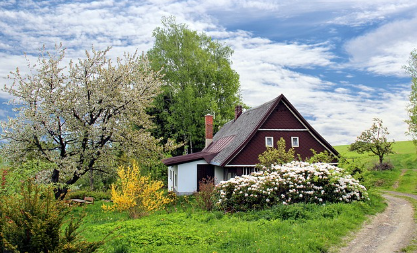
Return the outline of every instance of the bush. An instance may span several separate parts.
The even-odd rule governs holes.
[[[109,192],[91,191],[78,190],[76,191],[69,191],[69,192],[66,196],[66,198],[71,199],[83,199],[86,197],[92,197],[96,200],[98,200],[107,199],[105,200],[111,199],[111,193]]]
[[[141,176],[139,167],[136,161],[133,161],[132,166],[120,166],[117,173],[119,177],[117,186],[112,183],[111,198],[113,201],[113,205],[109,206],[103,204],[103,209],[106,210],[128,211],[131,218],[138,218],[147,215],[151,212],[160,209],[171,201],[168,197],[164,196],[164,192],[162,191],[163,183],[159,181],[150,180],[150,176]]]
[[[314,149],[310,149],[310,150],[313,154],[313,156],[309,158],[305,158],[307,159],[305,161],[312,164],[315,163],[330,163],[338,159],[337,157],[331,154],[326,150],[319,153],[317,153]],[[299,157],[299,161],[303,161],[300,159]]]
[[[264,169],[264,171],[256,172],[251,174],[233,178],[228,181],[221,182],[216,186],[215,193],[217,201],[216,205],[219,209],[227,211],[245,211],[253,209],[261,209],[265,207],[280,204],[286,205],[299,202],[322,204],[328,202],[350,202],[356,200],[363,200],[368,198],[366,188],[350,175],[346,174],[342,169],[328,164],[310,164],[303,162],[292,162],[281,166],[275,165]]]
[[[195,194],[195,197],[197,204],[201,209],[209,211],[213,209],[214,203],[213,196],[214,198],[214,191],[215,187],[214,180],[213,178],[205,178],[199,182],[199,187],[200,191]]]
[[[356,179],[369,190],[373,185],[371,181],[373,180],[372,176],[366,166],[366,161],[362,159],[356,158],[358,159],[348,159],[344,157],[340,157],[338,165],[341,169],[342,168],[354,178]]]
[[[382,163],[378,163],[373,166],[372,169],[373,170],[378,171],[391,170],[395,167],[390,163],[388,162],[384,162]]]
[[[281,137],[279,141],[277,143],[277,147],[276,149],[272,147],[268,147],[267,150],[258,156],[259,163],[256,167],[260,168],[263,166],[269,166],[273,164],[284,164],[293,161],[295,157],[295,150],[291,147],[287,152],[286,149],[286,144],[285,140]]]
[[[54,191],[49,187],[44,187],[34,184],[31,180],[27,180],[21,187],[20,195],[1,196],[0,215],[0,233],[3,244],[1,246],[3,252],[61,252],[93,252],[104,243],[103,241],[97,242],[92,242],[82,241],[76,231],[80,225],[82,216],[77,218],[72,217],[67,225],[63,235],[61,229],[67,216],[71,209],[64,202],[55,200]]]

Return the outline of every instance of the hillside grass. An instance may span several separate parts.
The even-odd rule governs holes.
[[[370,171],[369,177],[374,187],[387,190],[393,190],[410,193],[417,193],[417,163],[416,148],[412,141],[400,141],[394,143],[393,148],[394,153],[384,157],[384,162],[389,162],[394,166],[393,170],[381,171]],[[335,148],[342,156],[347,158],[350,161],[362,164],[365,168],[370,169],[372,168],[374,164],[378,163],[378,157],[367,154],[360,154],[348,150],[349,145],[343,145],[341,146],[335,146]],[[394,188],[396,181],[399,181],[398,188]],[[406,173],[403,176],[402,173]]]
[[[398,169],[417,169],[416,156],[416,148],[412,141],[400,141],[394,143],[393,148],[394,153],[384,157],[384,161],[391,162]],[[369,154],[359,154],[353,151],[348,151],[349,145],[342,145],[333,147],[343,156],[350,159],[359,160],[366,162],[370,167],[374,164],[378,162],[378,156],[373,156]]]

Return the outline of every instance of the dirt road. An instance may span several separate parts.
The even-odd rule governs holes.
[[[346,247],[340,249],[340,253],[350,253],[371,252],[386,253],[399,252],[411,242],[415,233],[415,224],[413,216],[414,212],[411,204],[403,198],[396,197],[391,195],[403,195],[412,197],[417,199],[416,195],[393,192],[387,192],[387,194],[382,195],[386,198],[388,205],[385,211],[377,215],[360,230],[352,241],[350,241]]]

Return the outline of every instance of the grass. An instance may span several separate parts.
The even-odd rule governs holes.
[[[299,204],[288,206],[277,206],[268,210],[227,214],[216,211],[212,212],[200,211],[194,207],[193,201],[181,207],[171,207],[171,213],[163,211],[135,220],[128,220],[126,215],[121,213],[103,212],[100,208],[101,202],[97,202],[93,205],[88,205],[85,210],[88,214],[83,223],[83,235],[89,240],[96,240],[113,231],[113,239],[107,242],[101,250],[105,252],[326,252],[329,248],[341,243],[342,237],[347,235],[353,229],[357,229],[366,218],[366,216],[381,211],[385,207],[380,196],[372,194],[371,201],[348,204],[340,203],[320,206],[313,204]],[[81,212],[83,208],[79,208],[74,212]]]
[[[369,176],[373,186],[381,189],[402,191],[400,192],[416,193],[415,185],[417,185],[417,162],[416,149],[412,141],[400,141],[394,143],[393,148],[394,154],[387,155],[383,160],[389,162],[394,166],[394,170],[378,171],[370,171]],[[335,149],[344,157],[351,161],[361,164],[366,168],[372,168],[374,164],[378,163],[378,159],[377,156],[371,156],[368,154],[360,154],[348,150],[349,145],[344,145],[342,146],[336,146]],[[393,186],[399,179],[399,187],[394,190]],[[406,170],[405,176],[401,176],[402,170]]]
[[[112,232],[112,236],[100,250],[104,252],[327,252],[343,243],[343,238],[359,228],[367,216],[382,211],[385,207],[382,197],[371,190],[370,201],[347,204],[343,203],[322,205],[306,204],[298,204],[287,206],[280,205],[267,210],[227,214],[215,211],[211,212],[202,211],[195,207],[195,201],[180,197],[178,203],[165,211],[160,211],[149,216],[134,220],[128,218],[127,214],[114,212],[103,212],[100,207],[101,201],[85,207],[84,211],[88,214],[82,225],[82,235],[89,240],[97,240]],[[417,176],[415,148],[412,142],[396,142],[393,149],[397,153],[386,157],[394,166],[394,170],[382,171],[370,171],[367,176],[371,182],[373,190],[383,189],[394,190],[416,194]],[[377,158],[348,151],[348,146],[334,147],[344,156],[358,164],[368,167],[377,162]],[[410,251],[415,249],[415,244],[403,250]],[[77,215],[83,210],[81,207],[73,211]],[[398,181],[398,188],[393,189],[393,183]],[[407,170],[404,175],[401,174],[403,169]],[[412,203],[417,207],[417,202]]]
[[[417,252],[417,238],[414,237],[410,243],[409,245],[402,249],[401,248],[401,252]],[[401,197],[405,199],[408,201],[413,205],[413,209],[416,210],[417,210],[417,200],[414,200],[416,199],[409,197],[403,196]],[[417,213],[415,210],[414,215],[414,219],[417,220]]]

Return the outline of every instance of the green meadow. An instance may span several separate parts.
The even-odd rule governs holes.
[[[372,186],[373,186],[379,189],[392,190],[409,193],[417,193],[417,161],[416,148],[412,141],[400,141],[394,143],[393,150],[395,153],[384,157],[384,161],[390,162],[395,167],[391,170],[383,171],[370,171],[369,180],[372,181]],[[348,150],[349,145],[335,146],[335,148],[342,156],[347,158],[348,160],[364,166],[366,168],[371,168],[374,164],[378,162],[378,158],[376,156],[372,156],[368,154],[359,154]]]
[[[298,204],[287,206],[280,205],[270,209],[261,211],[230,213],[201,211],[196,205],[193,197],[188,198],[180,197],[177,202],[164,210],[139,219],[129,219],[125,213],[109,212],[103,212],[100,206],[101,202],[74,210],[74,214],[84,211],[88,214],[82,226],[83,230],[82,235],[89,240],[96,240],[102,238],[107,234],[111,233],[101,251],[106,252],[328,252],[343,243],[343,239],[353,231],[359,229],[368,216],[381,211],[386,207],[378,192],[380,189],[395,190],[403,192],[416,193],[417,178],[416,159],[416,149],[411,141],[395,142],[394,149],[395,153],[386,157],[386,161],[391,162],[394,166],[394,170],[382,171],[368,171],[366,177],[371,181],[370,194],[370,201],[347,204],[343,203],[322,205],[308,204]],[[376,157],[348,151],[348,145],[335,147],[340,153],[350,161],[369,168],[378,161]]]

